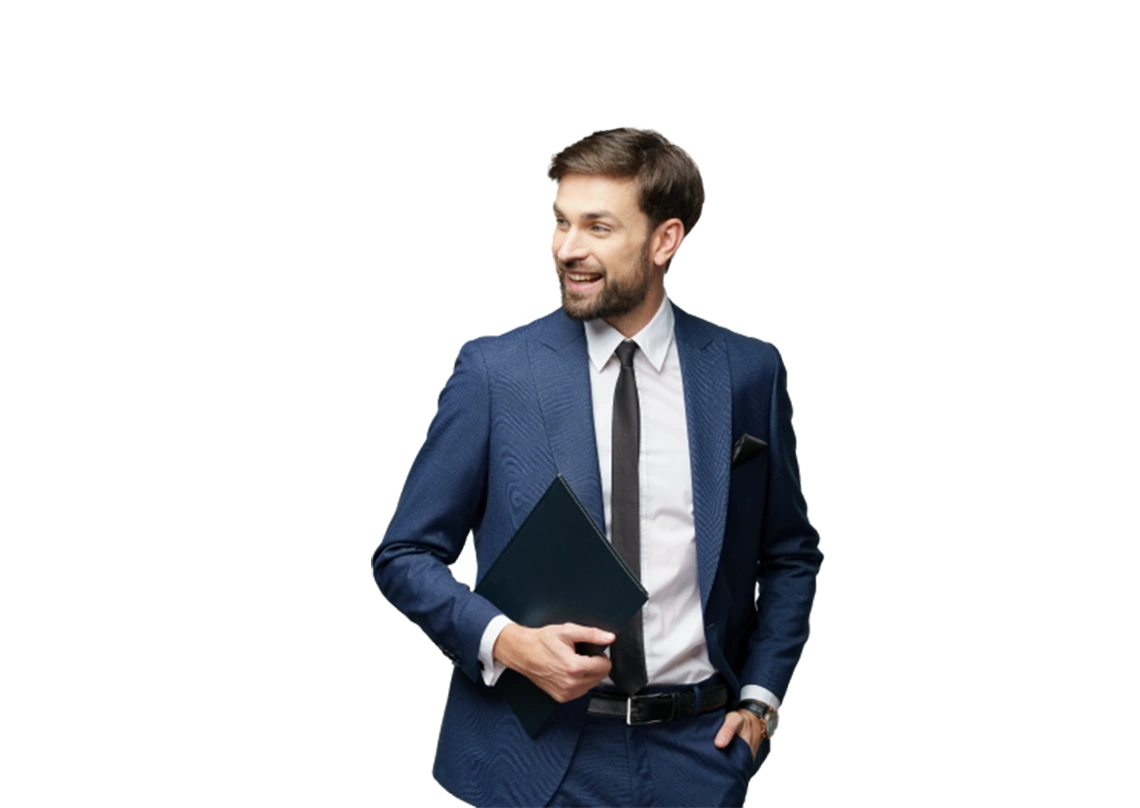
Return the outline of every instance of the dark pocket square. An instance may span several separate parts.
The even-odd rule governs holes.
[[[744,432],[735,442],[732,449],[731,464],[730,469],[734,469],[754,458],[767,448],[767,443]]]

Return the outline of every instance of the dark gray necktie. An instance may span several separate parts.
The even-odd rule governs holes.
[[[636,343],[626,340],[615,349],[621,365],[614,397],[612,429],[611,530],[612,544],[635,575],[640,577],[639,468],[640,417],[638,396],[632,359],[638,347]],[[618,635],[610,650],[612,665],[610,676],[617,687],[631,695],[639,691],[647,682],[643,643],[642,617],[640,609]]]

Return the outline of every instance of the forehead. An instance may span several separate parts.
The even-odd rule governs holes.
[[[625,221],[633,221],[645,215],[640,211],[638,200],[638,187],[636,178],[625,179],[572,173],[564,176],[559,183],[555,205],[565,216],[577,216],[600,212],[607,212]]]

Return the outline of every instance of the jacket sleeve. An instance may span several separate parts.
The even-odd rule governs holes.
[[[491,402],[486,364],[477,342],[470,342],[462,347],[453,373],[439,397],[438,408],[423,445],[412,466],[386,534],[372,558],[373,575],[382,592],[395,607],[424,630],[450,660],[476,682],[482,681],[478,660],[479,644],[486,625],[501,612],[452,576],[449,566],[458,558],[470,531],[478,527],[483,515],[487,493],[489,431]]]
[[[757,574],[759,589],[757,604],[758,619],[740,681],[766,688],[782,700],[809,633],[809,616],[816,588],[815,579],[823,558],[818,548],[819,536],[808,520],[806,503],[801,491],[795,437],[792,425],[792,405],[787,391],[786,370],[777,350],[775,354],[776,369],[771,395],[769,457],[769,471]]]

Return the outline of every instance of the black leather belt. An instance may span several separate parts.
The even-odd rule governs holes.
[[[587,711],[590,714],[624,718],[629,726],[658,723],[708,712],[725,706],[729,700],[729,687],[719,682],[705,685],[694,685],[685,689],[668,692],[637,695],[631,697],[616,693],[596,692],[592,694]]]

